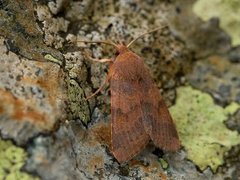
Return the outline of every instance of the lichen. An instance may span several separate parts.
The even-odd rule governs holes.
[[[61,61],[54,57],[50,54],[46,54],[44,57],[45,59],[51,62],[56,63],[60,65],[62,65],[62,61]]]
[[[162,158],[159,159],[161,165],[163,169],[167,169],[169,166],[170,165],[166,162],[168,161],[166,161]]]
[[[19,2],[12,0],[8,0],[10,1],[5,1],[1,3],[0,14],[1,18],[0,35],[6,38],[5,42],[8,48],[8,50],[27,58],[33,60],[39,60],[44,61],[43,55],[47,53],[48,54],[52,54],[59,59],[63,59],[62,54],[58,50],[46,45],[50,38],[44,43],[43,40],[42,32],[36,22],[35,14],[35,10],[34,2],[30,1]],[[54,26],[53,22],[51,25]],[[49,27],[45,29],[50,29]]]
[[[69,115],[71,119],[81,118],[79,119],[86,124],[86,123],[90,121],[90,111],[88,105],[87,100],[83,99],[85,98],[84,92],[83,90],[75,80],[71,79],[69,79],[68,81],[67,79],[68,90],[68,94],[70,113]]]
[[[227,0],[229,1],[223,0],[210,0],[212,1],[206,0],[198,0],[194,5],[193,9],[195,13],[199,16],[204,20],[208,20],[213,17],[218,17],[220,20],[220,26],[231,36],[232,40],[232,45],[235,46],[240,44],[240,34],[239,30],[240,26],[240,18],[239,20],[240,14],[240,1],[236,0]]]
[[[176,123],[180,138],[183,146],[187,152],[188,158],[192,160],[202,171],[209,165],[215,172],[219,165],[223,164],[224,160],[224,153],[228,151],[231,147],[240,143],[240,135],[236,131],[232,131],[227,128],[224,123],[227,119],[228,115],[232,114],[240,108],[240,104],[234,103],[224,108],[215,104],[211,96],[198,90],[194,90],[192,87],[186,86],[188,87],[181,87],[177,89],[177,100],[175,105],[170,108],[171,113]]]
[[[26,152],[21,148],[17,147],[14,145],[13,145],[11,141],[5,141],[1,139],[0,140],[0,179],[13,180],[36,180],[40,178],[34,177],[22,171],[21,170],[22,166],[23,166],[27,156]]]

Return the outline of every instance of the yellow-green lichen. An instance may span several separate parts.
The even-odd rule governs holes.
[[[159,159],[161,165],[163,169],[167,169],[169,165],[167,161],[166,161],[162,158]]]
[[[229,114],[235,113],[240,106],[239,104],[233,103],[227,107],[223,108],[215,104],[211,96],[198,90],[194,90],[193,88],[186,86],[188,87],[181,87],[177,89],[177,100],[175,105],[170,108],[171,113],[176,123],[180,138],[182,144],[186,150],[189,158],[190,159],[203,170],[209,165],[215,172],[219,165],[223,164],[223,157],[225,152],[229,150],[233,146],[240,143],[240,135],[235,131],[231,131],[224,125],[224,121],[227,120]]]
[[[220,26],[231,36],[232,40],[232,44],[235,46],[240,44],[240,30],[239,32],[240,26],[240,1],[238,0],[197,0],[193,7],[193,11],[204,20],[208,20],[213,17],[218,17],[220,20]]]
[[[49,61],[57,64],[62,65],[62,62],[56,58],[49,54],[46,54],[44,57],[45,59]]]
[[[21,171],[21,169],[24,164],[27,157],[27,155],[25,151],[21,148],[17,147],[14,145],[9,141],[5,141],[0,139],[0,179],[13,180],[28,180],[39,179]]]
[[[70,112],[69,117],[70,115],[70,119],[79,119],[86,124],[87,123],[90,121],[90,111],[86,100],[85,99],[84,91],[74,79],[69,79],[68,81],[67,79],[68,91],[68,95]]]

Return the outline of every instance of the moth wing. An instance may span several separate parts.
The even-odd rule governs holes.
[[[140,81],[141,87],[143,87],[142,94],[141,104],[143,115],[143,123],[146,131],[148,135],[149,134],[151,139],[155,145],[164,150],[169,151],[175,151],[179,149],[180,147],[180,143],[177,131],[174,123],[166,105],[157,87],[151,78],[150,74],[146,71],[142,81]]]
[[[150,139],[149,135],[145,131],[142,121],[142,116],[141,107],[139,99],[139,84],[136,82],[129,82],[125,80],[122,80],[118,78],[113,76],[111,79],[110,90],[111,88],[111,111],[112,121],[111,125],[112,147],[112,151],[116,159],[121,163],[126,162],[139,153],[148,143]]]

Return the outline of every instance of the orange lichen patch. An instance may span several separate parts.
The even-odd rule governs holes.
[[[211,56],[210,58],[209,56],[210,63],[219,68],[216,69],[223,71],[229,66],[227,66],[225,65],[229,62],[227,61],[224,62],[226,63],[221,63],[223,62],[219,60],[223,59],[219,56]]]
[[[100,144],[105,144],[109,147],[111,147],[111,130],[110,123],[99,122],[98,124],[93,127],[92,128],[89,133],[91,134],[91,138],[92,136],[95,140],[95,143],[96,141],[102,143]]]
[[[156,159],[151,159],[150,163],[148,164],[150,165],[146,165],[142,162],[138,160],[134,159],[133,158],[130,162],[129,160],[129,168],[139,167],[147,174],[152,174],[152,173],[157,175],[158,173],[159,179],[163,180],[167,179],[167,177],[161,169],[160,164]]]
[[[160,171],[159,176],[161,179],[162,180],[167,180],[167,176],[163,173],[161,172]]]
[[[150,161],[152,162],[148,165],[150,166],[144,166],[144,171],[147,173],[151,173],[155,171],[160,171],[161,167],[160,169],[160,163],[157,161]]]
[[[63,94],[64,96],[63,89],[62,90],[61,87],[64,77],[63,78],[63,73],[59,68],[57,65],[49,65],[49,63],[35,62],[37,66],[43,70],[43,75],[39,77],[35,77],[23,76],[22,80],[21,78],[21,83],[28,85],[28,84],[32,86],[34,85],[38,86],[46,92],[47,92],[47,97],[51,106],[56,106],[56,100],[60,99],[64,99]]]
[[[137,166],[144,166],[143,162],[140,161],[135,159],[133,159],[129,161],[129,167],[131,168]]]
[[[46,72],[45,72],[43,77],[39,78],[38,77],[37,83],[41,88],[45,89],[48,93],[49,102],[53,107],[55,104],[57,99],[63,99],[63,95],[62,91],[64,89],[59,89],[62,81],[64,79],[63,77],[63,73],[60,71],[54,71],[51,69],[45,69]],[[61,93],[62,95],[60,95]]]
[[[99,155],[100,156],[94,155],[89,161],[89,165],[88,163],[89,167],[88,165],[90,172],[91,170],[93,174],[97,169],[101,169],[104,168],[104,161],[103,156]]]
[[[34,102],[29,101],[25,101],[18,99],[15,97],[9,92],[2,89],[0,89],[0,95],[1,93],[0,100],[0,115],[4,114],[4,115],[9,117],[10,119],[19,120],[17,121],[26,120],[31,121],[35,123],[45,124],[47,120],[47,115],[46,113],[37,111],[34,107]]]
[[[158,161],[151,160],[150,164],[146,166],[143,162],[135,159],[131,159],[133,160],[129,161],[129,167],[132,168],[137,166],[141,166],[144,170],[147,174],[148,173],[152,172],[152,171],[160,168],[160,165]]]

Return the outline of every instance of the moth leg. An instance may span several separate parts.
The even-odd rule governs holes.
[[[87,57],[91,60],[97,62],[103,63],[107,62],[111,62],[114,61],[110,58],[107,58],[99,59],[91,57]]]
[[[106,83],[108,83],[108,82],[110,78],[110,76],[108,75],[105,80],[103,84],[92,94],[90,96],[86,97],[86,101],[87,100],[93,97],[103,89]]]
[[[89,53],[85,52],[84,55],[89,59],[93,61],[102,63],[109,62],[113,62],[113,58],[106,58],[100,59],[94,58],[89,55]]]

